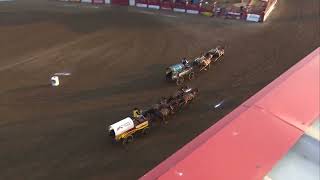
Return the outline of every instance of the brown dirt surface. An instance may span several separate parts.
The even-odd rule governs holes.
[[[0,2],[0,157],[0,179],[10,180],[77,179],[137,179],[202,132],[304,57],[319,45],[319,0],[281,0],[265,24],[258,24],[175,13],[163,11],[158,12],[134,8],[111,6],[100,7],[39,0]],[[178,62],[181,57],[194,57],[219,44],[226,44],[226,54],[223,60],[207,72],[200,75],[188,85],[201,89],[199,98],[182,112],[172,117],[168,125],[155,127],[148,136],[137,139],[126,148],[111,143],[105,131],[107,125],[125,118],[134,106],[146,108],[163,96],[172,94],[178,87],[164,81],[165,68],[171,64]],[[55,72],[69,72],[73,74],[62,78],[62,86],[54,88],[49,85],[49,77]],[[223,99],[227,101],[223,110],[213,111],[213,105]]]

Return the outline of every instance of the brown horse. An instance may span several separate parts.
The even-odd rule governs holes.
[[[154,121],[158,119],[162,121],[161,122],[167,123],[167,117],[171,114],[171,110],[169,106],[167,107],[161,104],[154,104],[149,110],[145,111],[144,116],[149,119],[149,120],[153,122]]]
[[[161,115],[162,118],[160,119],[165,123],[167,123],[168,122],[167,117],[171,114],[171,110],[168,108],[162,108],[160,109],[159,110],[159,111]]]
[[[184,94],[183,95],[180,102],[184,104],[182,105],[185,105],[192,101],[197,95],[198,91],[197,89],[196,89],[192,91]]]

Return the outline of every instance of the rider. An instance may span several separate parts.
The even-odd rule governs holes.
[[[142,111],[140,109],[136,108],[134,108],[132,114],[133,112],[133,118],[139,121],[141,120],[145,120],[145,118],[142,114]]]
[[[137,118],[141,116],[141,110],[137,109],[139,108],[134,108],[132,113],[134,118]]]
[[[189,62],[186,58],[182,58],[181,62],[184,66],[189,67]]]

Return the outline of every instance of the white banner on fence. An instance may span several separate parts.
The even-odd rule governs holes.
[[[240,16],[240,13],[234,12],[228,12],[228,15],[231,15]]]
[[[161,7],[161,9],[166,10],[172,10],[172,8],[168,7]]]
[[[160,6],[158,5],[148,5],[148,8],[153,9],[160,9]]]
[[[81,0],[82,3],[92,3],[92,0]]]
[[[260,18],[260,15],[254,14],[248,14],[247,17],[246,21],[247,20],[248,21],[259,22]]]
[[[139,7],[143,8],[147,8],[148,5],[147,4],[137,3],[136,2],[136,6]]]
[[[129,0],[129,5],[131,6],[135,6],[135,0]]]
[[[190,14],[199,14],[199,11],[197,10],[187,10],[186,12]]]
[[[172,9],[176,12],[186,12],[186,10],[184,9],[176,8]]]
[[[111,0],[105,0],[105,4],[111,4]]]

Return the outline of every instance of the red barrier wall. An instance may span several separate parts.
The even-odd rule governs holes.
[[[176,1],[173,5],[173,10],[177,12],[186,12],[186,1],[182,0],[176,0]]]
[[[173,4],[172,0],[162,0],[160,3],[161,9],[170,10],[174,9],[173,8]]]
[[[93,3],[96,4],[104,4],[105,2],[105,0],[93,0]]]
[[[148,5],[148,0],[136,0],[135,2],[137,7],[147,7]]]
[[[160,5],[160,0],[148,0],[148,4],[151,5]]]
[[[111,0],[111,4],[120,5],[129,5],[129,0]]]

